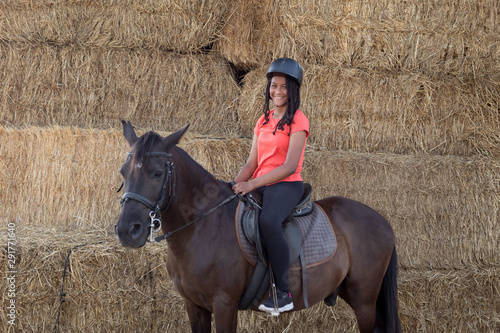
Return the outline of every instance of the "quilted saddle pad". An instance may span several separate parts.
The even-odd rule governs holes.
[[[322,264],[333,257],[337,248],[336,236],[332,226],[326,214],[319,205],[314,204],[314,208],[312,213],[308,215],[294,218],[301,232],[302,238],[302,246],[307,268]],[[240,201],[236,214],[236,228],[238,240],[242,251],[247,261],[252,265],[256,265],[258,258],[258,254],[255,246],[248,241],[244,234],[243,228],[241,224],[241,216],[245,205]],[[300,263],[298,259],[290,265],[290,269],[300,269]]]

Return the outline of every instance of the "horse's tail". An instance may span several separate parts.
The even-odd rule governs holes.
[[[397,261],[396,248],[394,246],[389,265],[384,276],[380,292],[377,299],[376,310],[376,331],[391,333],[399,333],[401,330],[398,312],[398,307],[397,300],[398,302],[397,273],[398,266]]]

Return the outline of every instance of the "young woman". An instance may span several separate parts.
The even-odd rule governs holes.
[[[282,229],[282,223],[300,201],[304,189],[301,176],[301,172],[306,141],[309,133],[309,122],[306,116],[299,110],[300,102],[300,87],[302,83],[303,73],[301,66],[295,60],[288,58],[281,58],[274,61],[269,68],[267,75],[266,99],[263,110],[263,114],[257,122],[255,127],[252,146],[248,160],[235,179],[234,192],[244,194],[256,189],[263,195],[263,205],[259,222],[277,288],[278,312],[293,310],[293,303],[289,288],[288,274],[289,264],[289,248]],[[259,306],[260,311],[274,311],[274,302],[272,296]],[[269,111],[269,100],[273,101],[274,109]]]

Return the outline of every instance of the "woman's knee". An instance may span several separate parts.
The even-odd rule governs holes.
[[[263,234],[264,233],[270,233],[279,232],[281,228],[281,223],[276,217],[270,216],[263,216],[261,215],[259,222],[260,228]]]

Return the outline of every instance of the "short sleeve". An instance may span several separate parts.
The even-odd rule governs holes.
[[[265,119],[265,117],[263,114],[258,120],[254,128],[254,134],[257,136],[259,136],[260,132],[260,128],[261,128],[263,123]]]
[[[292,134],[296,132],[302,131],[302,130],[306,132],[306,137],[310,136],[309,135],[309,122],[308,118],[304,115],[302,111],[298,110],[297,111],[295,115],[291,128],[291,132]]]

